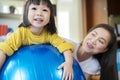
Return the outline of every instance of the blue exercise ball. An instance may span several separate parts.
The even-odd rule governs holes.
[[[0,72],[0,80],[61,80],[62,78],[62,76],[63,70],[61,69],[58,70],[57,68],[60,64],[64,62],[64,57],[56,48],[49,44],[41,44],[37,45],[23,46],[18,50],[10,57],[8,57]],[[85,80],[84,74],[83,73],[79,65],[75,59],[73,61],[73,68],[74,76],[74,80]]]

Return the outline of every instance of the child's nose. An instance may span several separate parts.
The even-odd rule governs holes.
[[[43,11],[39,10],[35,13],[39,16],[42,16],[42,12]]]

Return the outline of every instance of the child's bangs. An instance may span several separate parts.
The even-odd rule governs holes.
[[[49,0],[31,0],[31,3],[37,5],[43,4],[44,5],[48,5],[46,6],[50,8],[50,4],[51,5]]]

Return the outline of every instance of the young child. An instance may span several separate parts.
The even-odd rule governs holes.
[[[62,80],[73,80],[72,62],[72,58],[73,46],[71,43],[67,43],[64,39],[60,38],[57,34],[54,18],[52,9],[52,5],[50,1],[51,0],[28,0],[25,5],[25,7],[23,17],[23,23],[20,24],[18,29],[4,42],[0,43],[0,69],[4,63],[5,59],[6,59],[6,55],[9,56],[11,56],[15,51],[19,49],[19,47],[23,45],[40,44],[45,43],[49,43],[53,45],[63,54],[65,58],[65,62],[61,64],[58,68],[59,69],[63,68],[64,70],[64,71],[63,75]]]

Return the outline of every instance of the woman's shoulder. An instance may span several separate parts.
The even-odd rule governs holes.
[[[94,67],[92,68],[95,68],[95,66],[99,66],[100,65],[98,60],[92,56],[87,59],[79,63],[88,65],[93,64],[95,65],[90,65]]]
[[[92,56],[91,57],[86,60],[85,60],[81,62],[80,63],[81,67],[83,68],[84,72],[91,74],[100,74],[100,65],[97,59]]]

